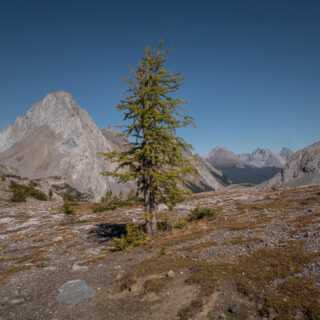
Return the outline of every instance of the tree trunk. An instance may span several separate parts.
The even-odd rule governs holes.
[[[146,225],[146,230],[148,235],[151,236],[155,235],[157,232],[157,228],[156,209],[156,205],[153,193],[151,191],[151,187],[152,183],[150,175],[149,177],[144,177],[144,181],[148,181],[149,182],[145,184],[144,193],[144,206]]]
[[[151,212],[146,213],[146,230],[148,235],[151,236],[155,235],[157,232],[157,224],[156,213],[154,210],[153,212],[149,213]]]

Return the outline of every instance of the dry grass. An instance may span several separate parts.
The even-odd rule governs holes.
[[[170,270],[176,271],[186,269],[188,269],[188,274],[187,283],[199,286],[201,290],[197,300],[201,301],[204,297],[212,294],[222,282],[230,281],[236,285],[238,291],[248,296],[255,301],[261,301],[261,295],[264,296],[269,292],[270,284],[276,279],[284,279],[300,271],[303,266],[314,259],[318,254],[304,251],[301,243],[280,248],[262,249],[242,258],[236,262],[209,263],[205,260],[198,259],[184,258],[172,253],[149,258],[143,261],[124,276],[122,280],[122,289],[128,289],[140,278],[153,275],[160,275]],[[196,311],[190,305],[179,311],[180,319],[187,319],[197,313],[200,309]],[[186,318],[182,318],[185,313]]]
[[[281,248],[262,249],[240,260],[240,262],[236,268],[236,276],[239,288],[245,292],[260,291],[264,289],[272,280],[280,278],[285,278],[298,272],[303,265],[313,260],[318,254],[316,253],[305,252],[301,244],[297,244]]]
[[[68,249],[76,247],[80,245],[83,245],[84,243],[84,241],[80,240],[76,240],[78,241],[75,241],[64,247],[64,249]],[[72,240],[70,239],[63,239],[66,240]]]
[[[41,244],[29,246],[21,248],[22,251],[34,250],[38,249],[44,251],[44,248],[47,248],[51,246],[57,242],[51,242],[47,243]]]
[[[315,222],[314,219],[316,219],[320,216],[319,213],[311,213],[309,214],[304,214],[292,220],[289,221],[292,223],[294,223],[298,226],[296,227],[302,228],[306,226]]]
[[[186,242],[194,240],[196,240],[202,237],[202,235],[198,233],[188,232],[178,232],[175,234],[171,234],[165,237],[161,238],[155,239],[152,244],[154,246],[172,246],[180,244]]]
[[[320,289],[314,285],[314,279],[310,277],[300,277],[296,278],[288,278],[283,284],[279,292],[268,294],[262,309],[262,313],[266,316],[269,316],[270,312],[274,311],[279,315],[274,319],[320,319]]]
[[[146,280],[146,282],[144,284],[144,293],[153,292],[157,294],[160,294],[161,292],[168,284],[174,278],[168,277],[161,277],[159,278],[153,278]]]
[[[41,242],[45,241],[46,238],[44,237],[39,237],[33,240],[36,242]]]
[[[4,280],[7,277],[13,274],[22,270],[30,269],[32,267],[38,262],[43,261],[50,261],[50,258],[42,255],[44,251],[43,249],[38,249],[37,251],[27,254],[21,257],[22,256],[4,257],[0,257],[0,261],[5,261],[14,263],[10,266],[6,266],[4,270],[0,270],[0,281]]]
[[[187,246],[180,249],[179,250],[187,251],[202,250],[202,249],[214,246],[218,245],[217,244],[217,242],[213,240],[205,242],[200,242],[196,244]]]
[[[292,189],[281,192],[277,192],[273,194],[273,197],[269,196],[264,197],[264,199],[256,201],[252,203],[244,203],[240,202],[236,204],[239,211],[243,213],[247,213],[259,211],[266,209],[272,212],[277,212],[285,210],[293,210],[304,209],[307,207],[311,207],[315,204],[320,204],[320,198],[319,187],[308,187],[306,188],[302,188]],[[308,197],[305,195],[309,193]]]
[[[185,259],[173,254],[166,255],[161,255],[154,257],[149,258],[143,261],[137,266],[132,270],[125,275],[122,280],[122,289],[128,288],[136,282],[137,278],[143,277],[148,275],[161,274],[170,270],[174,271],[188,267],[189,263],[191,263],[191,259]]]
[[[16,260],[15,263],[24,263],[26,262],[31,263],[41,261],[47,261],[51,259],[43,256],[42,257],[43,250],[40,249],[35,252],[31,253],[30,253],[26,255],[19,258],[17,257],[14,259]]]
[[[86,258],[87,259],[85,262],[81,263],[79,263],[79,265],[84,266],[84,265],[88,265],[104,259],[107,257],[107,254],[93,255],[89,254],[91,255],[87,255]]]
[[[9,276],[20,271],[29,269],[33,267],[33,265],[24,265],[22,266],[14,266],[10,268],[8,268],[4,270],[0,270],[0,282],[1,282]]]
[[[16,236],[11,237],[11,240],[15,242],[18,242],[22,240],[28,236],[28,235],[27,233],[23,233],[25,234],[21,234]]]
[[[180,320],[184,320],[193,319],[193,317],[203,309],[203,304],[202,300],[198,299],[191,301],[191,303],[187,306],[178,311],[177,316],[178,319]]]
[[[29,236],[30,237],[34,237],[42,233],[42,231],[35,231],[37,232],[30,233]]]

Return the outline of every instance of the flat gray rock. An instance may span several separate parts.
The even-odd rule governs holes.
[[[80,303],[83,301],[95,296],[96,292],[94,289],[87,285],[85,281],[80,279],[76,279],[78,280],[72,280],[67,282],[62,285],[60,289],[60,293],[58,294],[57,298],[59,302],[70,302],[75,305]]]

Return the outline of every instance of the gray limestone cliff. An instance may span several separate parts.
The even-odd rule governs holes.
[[[0,164],[9,165],[18,169],[20,175],[32,178],[38,178],[56,175],[63,177],[68,183],[83,192],[89,193],[96,201],[110,189],[117,193],[121,190],[128,191],[131,185],[124,185],[120,188],[114,178],[102,176],[100,172],[106,170],[113,170],[116,165],[105,162],[98,154],[100,152],[113,150],[113,144],[107,140],[84,109],[79,106],[68,92],[63,91],[51,92],[41,101],[37,103],[27,112],[25,116],[17,119],[14,125],[7,126],[0,134]]]
[[[271,179],[258,186],[263,189],[281,186],[286,187],[293,187],[311,185],[316,184],[320,184],[320,142],[317,142],[297,152],[292,155],[281,171],[281,172]]]

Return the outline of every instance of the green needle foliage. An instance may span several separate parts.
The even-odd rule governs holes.
[[[171,209],[182,198],[185,193],[179,186],[183,183],[186,175],[193,173],[195,169],[191,160],[186,157],[192,146],[188,144],[180,137],[176,133],[177,128],[194,125],[193,118],[184,114],[185,109],[182,105],[187,103],[181,99],[173,97],[173,93],[183,84],[184,80],[180,72],[173,73],[164,69],[164,64],[168,60],[166,56],[171,50],[161,50],[163,42],[161,40],[158,49],[152,50],[149,46],[145,50],[145,56],[140,60],[136,71],[130,67],[133,76],[122,79],[131,85],[129,89],[124,92],[125,97],[116,108],[124,113],[124,120],[130,123],[123,126],[125,129],[124,133],[130,142],[126,151],[102,153],[106,158],[118,164],[115,172],[103,172],[103,174],[117,177],[123,183],[132,180],[136,183],[138,190],[143,196],[146,215],[147,228],[148,234],[156,232],[156,208],[159,203],[166,203]]]

